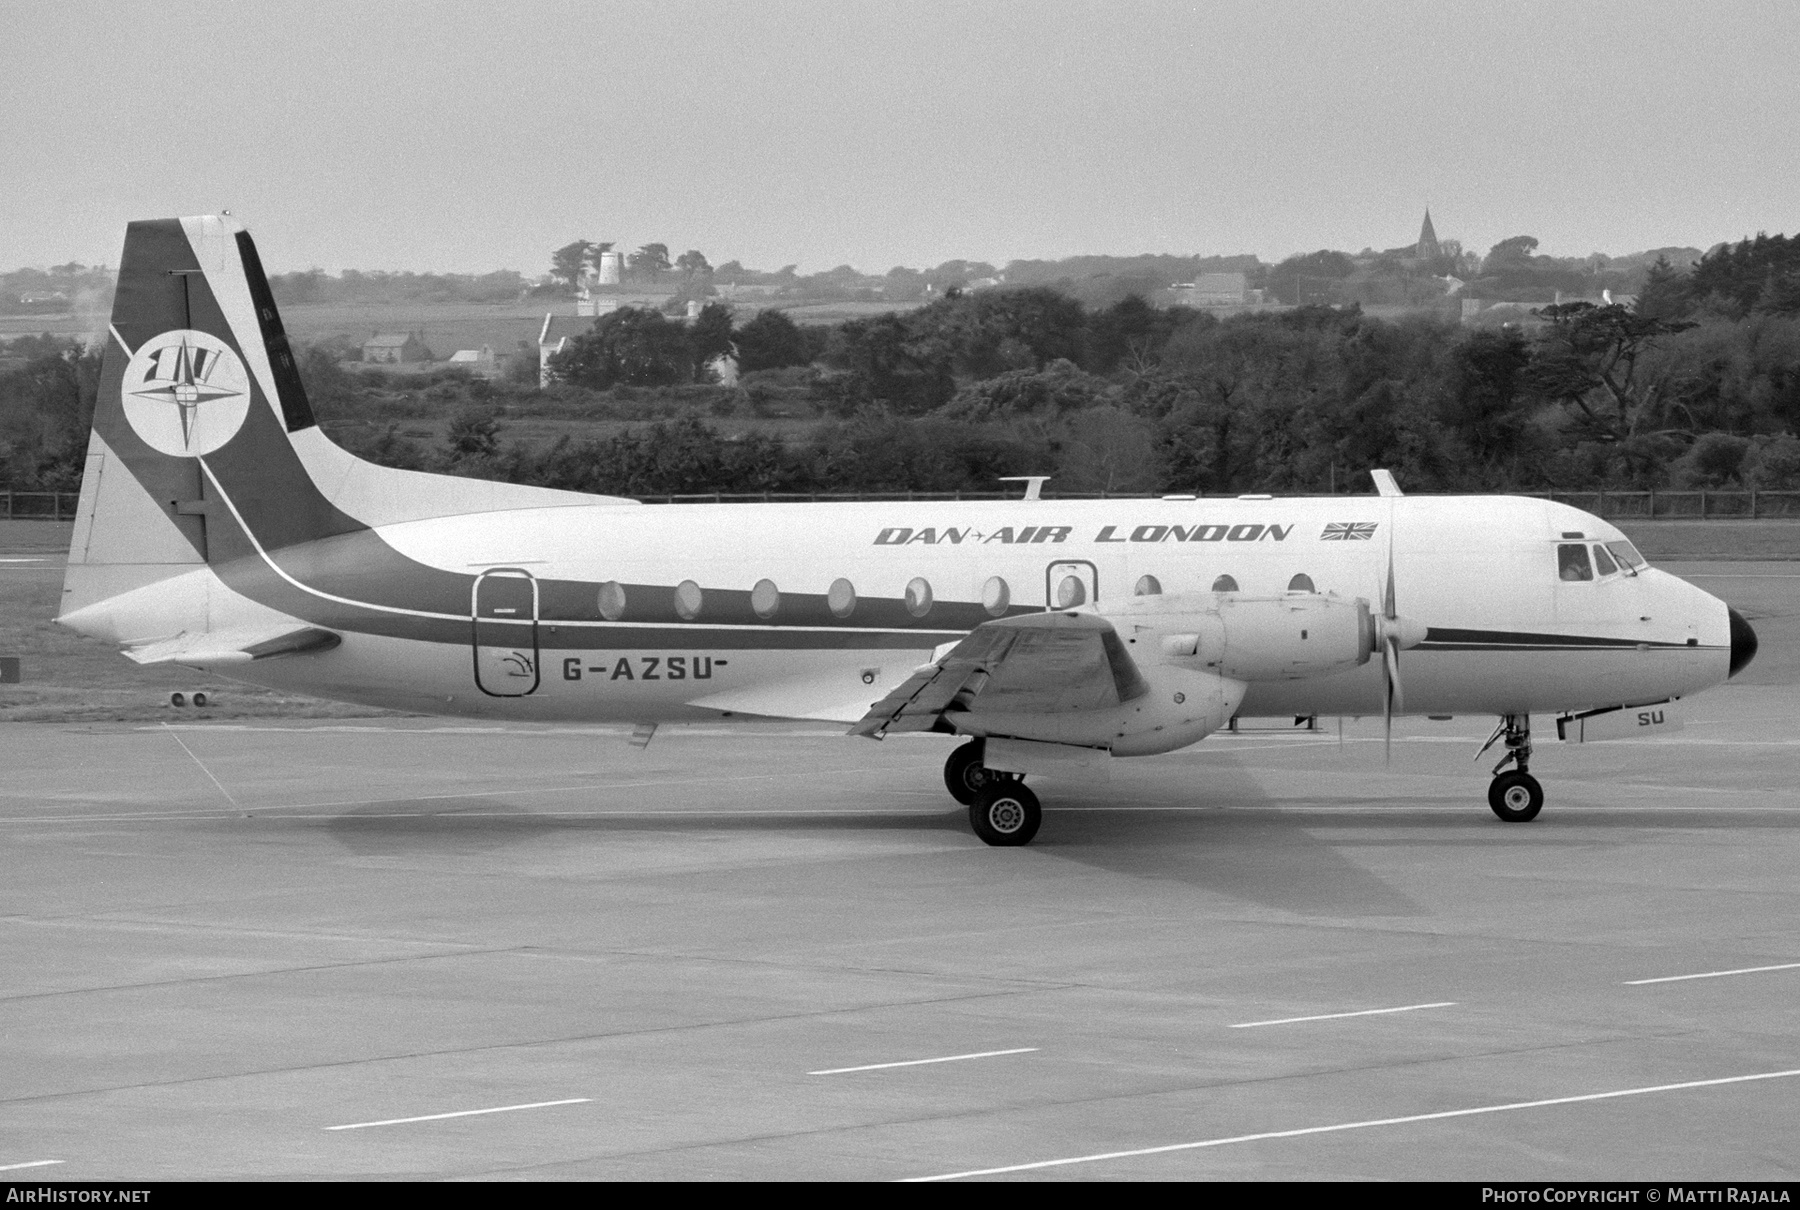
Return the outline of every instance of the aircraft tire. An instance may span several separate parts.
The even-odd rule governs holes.
[[[972,806],[983,789],[1002,781],[1020,781],[1019,775],[996,772],[986,768],[982,763],[984,744],[981,739],[974,739],[956,748],[947,759],[944,768],[944,778],[947,790],[958,803],[965,806]]]
[[[976,835],[988,845],[999,847],[1021,846],[1030,842],[1037,832],[1041,823],[1041,808],[1034,793],[1016,779],[1007,779],[993,784],[983,790],[969,807],[971,824]]]
[[[1490,785],[1488,796],[1490,807],[1498,818],[1506,822],[1526,822],[1535,818],[1541,810],[1544,802],[1544,795],[1540,783],[1528,773],[1513,771],[1495,777]]]

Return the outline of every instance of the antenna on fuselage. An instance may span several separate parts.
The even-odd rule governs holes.
[[[1379,496],[1386,497],[1401,497],[1403,494],[1393,473],[1386,469],[1372,469],[1370,473]]]
[[[1039,500],[1041,496],[1042,486],[1053,476],[1015,476],[999,477],[1000,482],[1023,482],[1027,484],[1023,499],[1028,501]]]

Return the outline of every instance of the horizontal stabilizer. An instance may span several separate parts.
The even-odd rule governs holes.
[[[250,627],[198,633],[184,632],[174,637],[140,644],[126,649],[123,654],[137,663],[148,665],[171,663],[187,665],[206,665],[250,662],[303,653],[330,650],[342,642],[339,634],[316,627]]]

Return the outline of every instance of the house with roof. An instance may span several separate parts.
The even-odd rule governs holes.
[[[1193,282],[1173,284],[1170,288],[1177,304],[1193,307],[1238,307],[1261,302],[1261,291],[1251,291],[1247,285],[1247,274],[1240,272],[1214,272],[1199,274]]]
[[[366,363],[389,364],[408,364],[433,360],[433,354],[423,341],[421,333],[377,333],[362,345],[362,360]]]
[[[502,357],[496,354],[492,347],[484,344],[477,349],[464,349],[455,351],[448,360],[449,366],[465,369],[475,374],[490,377],[496,374],[501,367]]]

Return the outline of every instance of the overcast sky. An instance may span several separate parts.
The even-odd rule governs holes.
[[[228,210],[252,228],[269,269],[543,270],[552,249],[575,238],[664,244],[762,268],[928,266],[953,257],[994,261],[1091,253],[1259,254],[1407,245],[1427,204],[1440,234],[1480,251],[1513,234],[1535,234],[1548,254],[1618,253],[1800,228],[1800,3],[1770,2],[1240,3],[909,3],[904,0],[597,3],[93,3],[88,0],[0,0],[0,268],[68,261],[116,263],[126,220]]]

